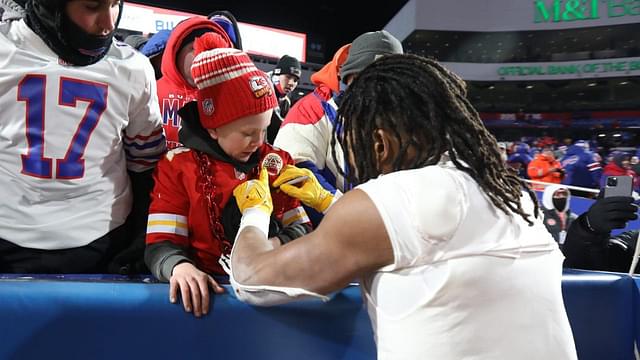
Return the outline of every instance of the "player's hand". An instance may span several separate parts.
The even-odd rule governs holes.
[[[304,204],[313,208],[321,213],[325,213],[334,201],[334,195],[322,187],[313,173],[308,169],[299,168],[292,165],[287,165],[273,184],[274,187],[279,187],[281,191],[294,198],[298,199]]]
[[[240,212],[244,214],[246,210],[252,208],[257,209],[269,215],[273,212],[273,206],[268,179],[269,175],[266,169],[262,168],[258,179],[249,180],[239,185],[234,189],[233,194],[235,196]]]
[[[185,312],[192,312],[197,317],[208,314],[210,302],[210,293],[209,288],[213,289],[215,293],[223,293],[224,289],[208,274],[199,270],[192,264],[188,262],[178,263],[173,269],[170,281],[170,299],[171,303],[176,303],[179,290]]]
[[[614,229],[620,229],[625,227],[628,221],[634,220],[638,218],[637,212],[639,208],[633,202],[633,197],[610,197],[608,198],[600,198],[596,200],[586,213],[585,220],[587,228],[593,232],[600,233],[607,233]]]

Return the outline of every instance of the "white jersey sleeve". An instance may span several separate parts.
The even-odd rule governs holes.
[[[138,89],[132,89],[132,98],[129,110],[129,121],[125,131],[124,145],[127,156],[127,166],[130,171],[140,172],[153,168],[166,151],[166,141],[162,125],[162,119],[159,109],[154,71],[148,60],[144,58],[139,60],[140,72],[145,77],[139,81],[140,85]]]

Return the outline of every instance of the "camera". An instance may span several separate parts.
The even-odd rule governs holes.
[[[606,182],[606,186],[610,187],[614,187],[617,186],[618,182],[618,178],[616,177],[608,177]]]

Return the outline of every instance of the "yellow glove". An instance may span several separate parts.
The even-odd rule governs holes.
[[[279,187],[281,191],[294,198],[298,199],[304,204],[313,208],[321,213],[325,213],[332,204],[337,198],[332,194],[321,186],[314,174],[308,169],[298,168],[292,165],[287,165],[273,184],[274,187]]]
[[[269,182],[269,176],[266,169],[262,168],[260,171],[258,179],[249,180],[239,185],[234,189],[233,194],[235,196],[240,212],[244,214],[247,209],[256,209],[261,211],[270,216],[273,210],[273,206],[268,180]]]

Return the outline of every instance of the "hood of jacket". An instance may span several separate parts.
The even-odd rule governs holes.
[[[336,93],[340,91],[340,86],[338,77],[339,71],[341,67],[347,59],[351,45],[350,43],[341,47],[334,55],[333,59],[319,70],[311,75],[311,81],[315,86],[323,85],[327,86]]]
[[[222,27],[204,17],[191,17],[179,23],[172,31],[167,41],[162,60],[161,67],[161,71],[165,80],[171,82],[174,87],[187,89],[194,92],[197,89],[187,83],[178,69],[176,62],[176,58],[184,40],[194,31],[203,29],[218,33],[229,42],[229,47],[234,47],[228,36]]]
[[[553,195],[557,190],[564,189],[568,191],[567,199],[565,207],[562,211],[568,211],[571,200],[571,194],[567,187],[559,184],[550,185],[545,188],[543,193],[542,200],[543,207],[548,210],[555,210],[553,202]]]

